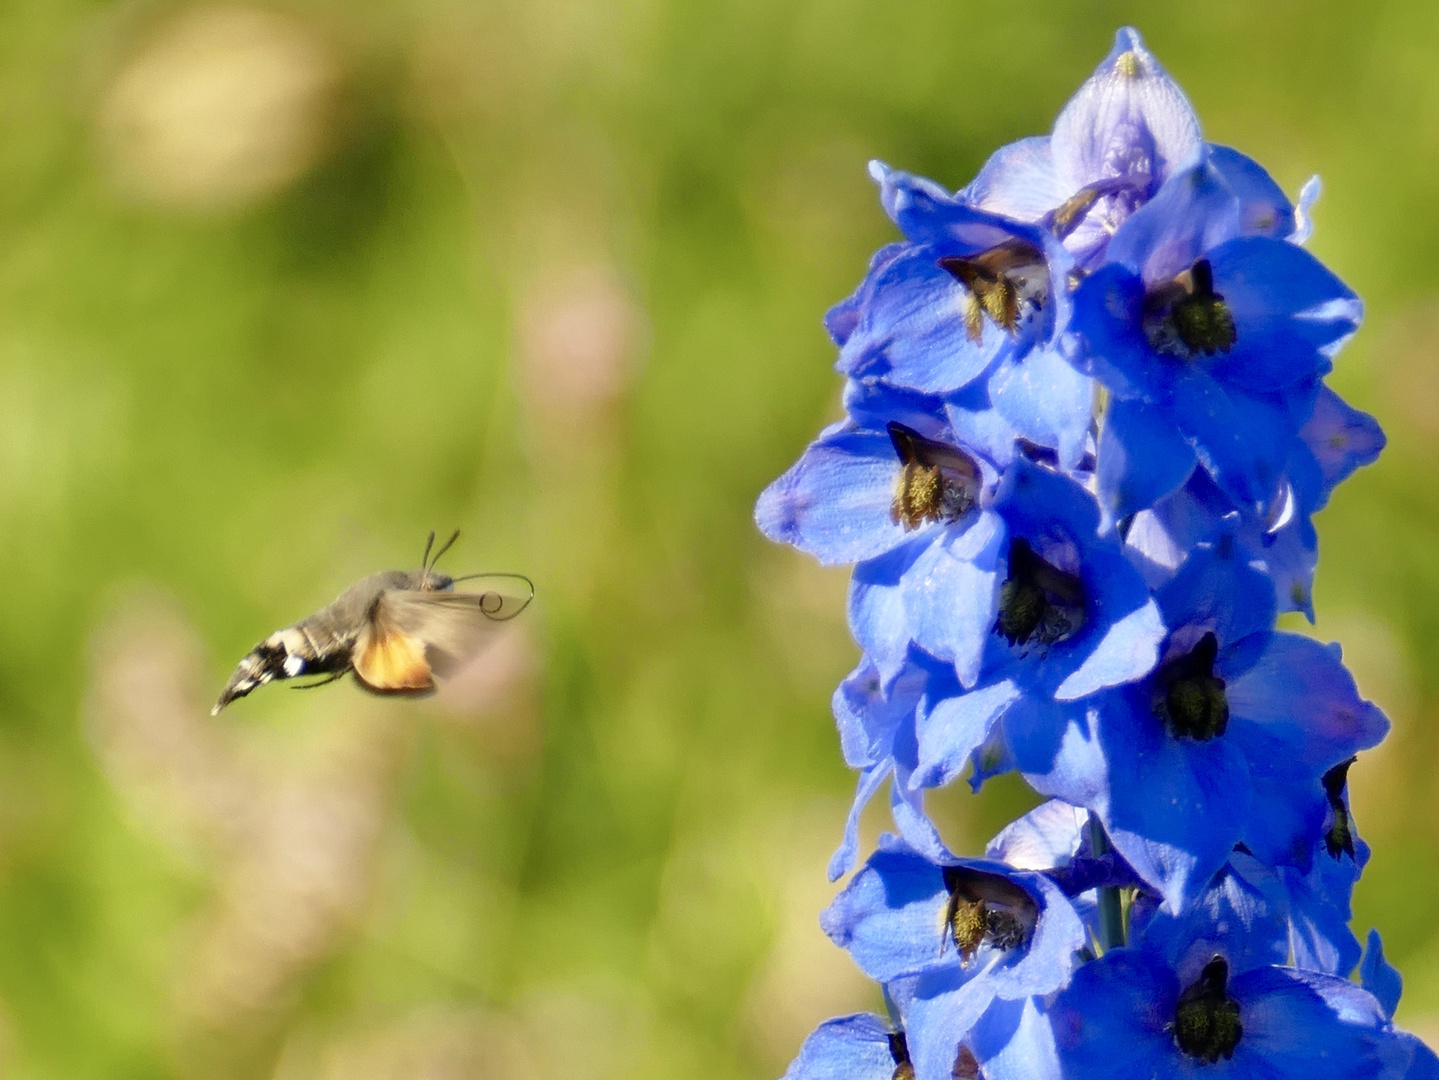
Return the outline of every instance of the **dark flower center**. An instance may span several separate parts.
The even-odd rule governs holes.
[[[1352,821],[1345,798],[1348,770],[1358,758],[1352,757],[1325,772],[1322,783],[1334,819],[1325,833],[1325,843],[1328,854],[1336,860],[1343,854],[1347,854],[1352,860],[1356,858]]]
[[[1014,239],[974,256],[963,257],[953,256],[938,259],[939,265],[965,286],[964,315],[968,337],[978,344],[982,339],[984,315],[1008,333],[1015,332],[1026,305],[1042,306],[1048,287],[1047,267],[1042,252],[1026,241]]]
[[[1239,1005],[1227,993],[1228,964],[1222,956],[1215,956],[1205,968],[1198,979],[1181,994],[1176,1009],[1172,1030],[1176,1044],[1182,1051],[1203,1063],[1214,1064],[1221,1058],[1230,1059],[1242,1036]]]
[[[1003,877],[961,867],[943,867],[944,883],[950,895],[946,916],[946,926],[963,963],[967,965],[981,945],[987,943],[1002,951],[1022,947],[1027,941],[1037,919],[1037,905],[1025,890]]]
[[[886,427],[902,467],[896,482],[891,505],[891,519],[909,531],[929,522],[950,524],[962,517],[977,501],[981,480],[979,469],[973,459],[957,448],[925,437],[903,424],[891,422]]]
[[[889,1049],[895,1064],[891,1080],[914,1080],[915,1076],[914,1068],[910,1060],[906,1038],[902,1031],[888,1033]]]
[[[1229,712],[1224,680],[1214,675],[1214,664],[1217,654],[1217,640],[1213,632],[1205,634],[1191,652],[1168,662],[1160,668],[1155,677],[1155,711],[1166,721],[1173,736],[1203,741],[1222,735],[1227,727]]]
[[[1200,354],[1209,355],[1230,351],[1238,338],[1231,312],[1222,295],[1214,292],[1212,269],[1208,259],[1202,259],[1174,279],[1150,291],[1145,299],[1143,326],[1148,341],[1156,351],[1189,359]]]
[[[1008,577],[1001,589],[996,630],[1013,645],[1023,645],[1033,640],[1045,645],[1055,644],[1073,635],[1082,625],[1084,618],[1084,590],[1080,578],[1059,569],[1036,554],[1028,542],[1021,537],[1011,540],[1008,556]]]

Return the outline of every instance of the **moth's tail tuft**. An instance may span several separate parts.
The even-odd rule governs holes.
[[[210,715],[218,715],[220,711],[233,701],[243,697],[273,679],[289,677],[288,669],[293,663],[287,664],[290,655],[283,644],[273,636],[257,646],[240,661],[221,693]]]

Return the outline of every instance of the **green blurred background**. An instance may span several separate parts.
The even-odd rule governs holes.
[[[855,659],[843,622],[844,577],[763,542],[749,521],[753,498],[837,408],[838,382],[819,320],[891,234],[864,169],[872,156],[959,187],[1000,142],[1040,132],[1131,21],[1195,101],[1209,136],[1261,158],[1292,193],[1315,170],[1327,181],[1313,247],[1368,300],[1369,323],[1341,359],[1333,383],[1388,427],[1389,452],[1342,489],[1321,519],[1320,635],[1342,640],[1364,690],[1388,709],[1396,732],[1353,772],[1355,811],[1376,852],[1357,899],[1359,930],[1379,924],[1409,980],[1403,1019],[1439,1033],[1439,791],[1435,785],[1439,612],[1439,362],[1439,7],[1430,3],[977,4],[955,0],[381,0],[234,6],[10,0],[0,6],[0,844],[0,1072],[13,1077],[774,1078],[819,1019],[870,1004],[873,991],[815,925],[851,788],[827,711],[830,690]],[[427,530],[465,529],[449,570],[522,569],[539,583],[537,605],[458,683],[429,703],[371,700],[347,683],[309,696],[271,687],[212,720],[205,713],[232,665],[257,638],[321,605],[362,572],[417,562]],[[979,799],[949,791],[935,801],[953,845],[972,850],[1028,801],[1020,786],[998,782]]]

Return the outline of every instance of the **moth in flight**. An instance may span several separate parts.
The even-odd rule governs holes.
[[[219,697],[211,715],[269,681],[306,676],[323,677],[298,688],[310,688],[338,680],[351,670],[362,687],[377,694],[423,695],[434,691],[436,678],[443,678],[475,656],[497,625],[517,616],[532,600],[535,590],[526,576],[509,574],[475,574],[454,578],[434,570],[435,564],[459,537],[458,529],[438,550],[434,550],[435,533],[430,533],[420,569],[384,571],[367,576],[349,587],[329,606],[269,636],[241,660]],[[481,581],[483,591],[456,591],[453,586],[462,581]]]

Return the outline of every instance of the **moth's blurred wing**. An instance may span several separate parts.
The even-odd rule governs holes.
[[[366,688],[381,694],[422,694],[434,689],[433,673],[423,640],[397,625],[384,610],[386,606],[383,596],[374,613],[359,635],[352,653],[351,662],[357,677]]]
[[[490,575],[485,577],[486,590],[472,591],[395,590],[382,594],[370,625],[385,627],[390,636],[401,636],[414,644],[430,676],[446,676],[471,659],[493,638],[500,624],[519,614],[532,598],[532,589],[527,579],[500,575]],[[354,666],[368,684],[370,680],[361,670],[359,650]]]

